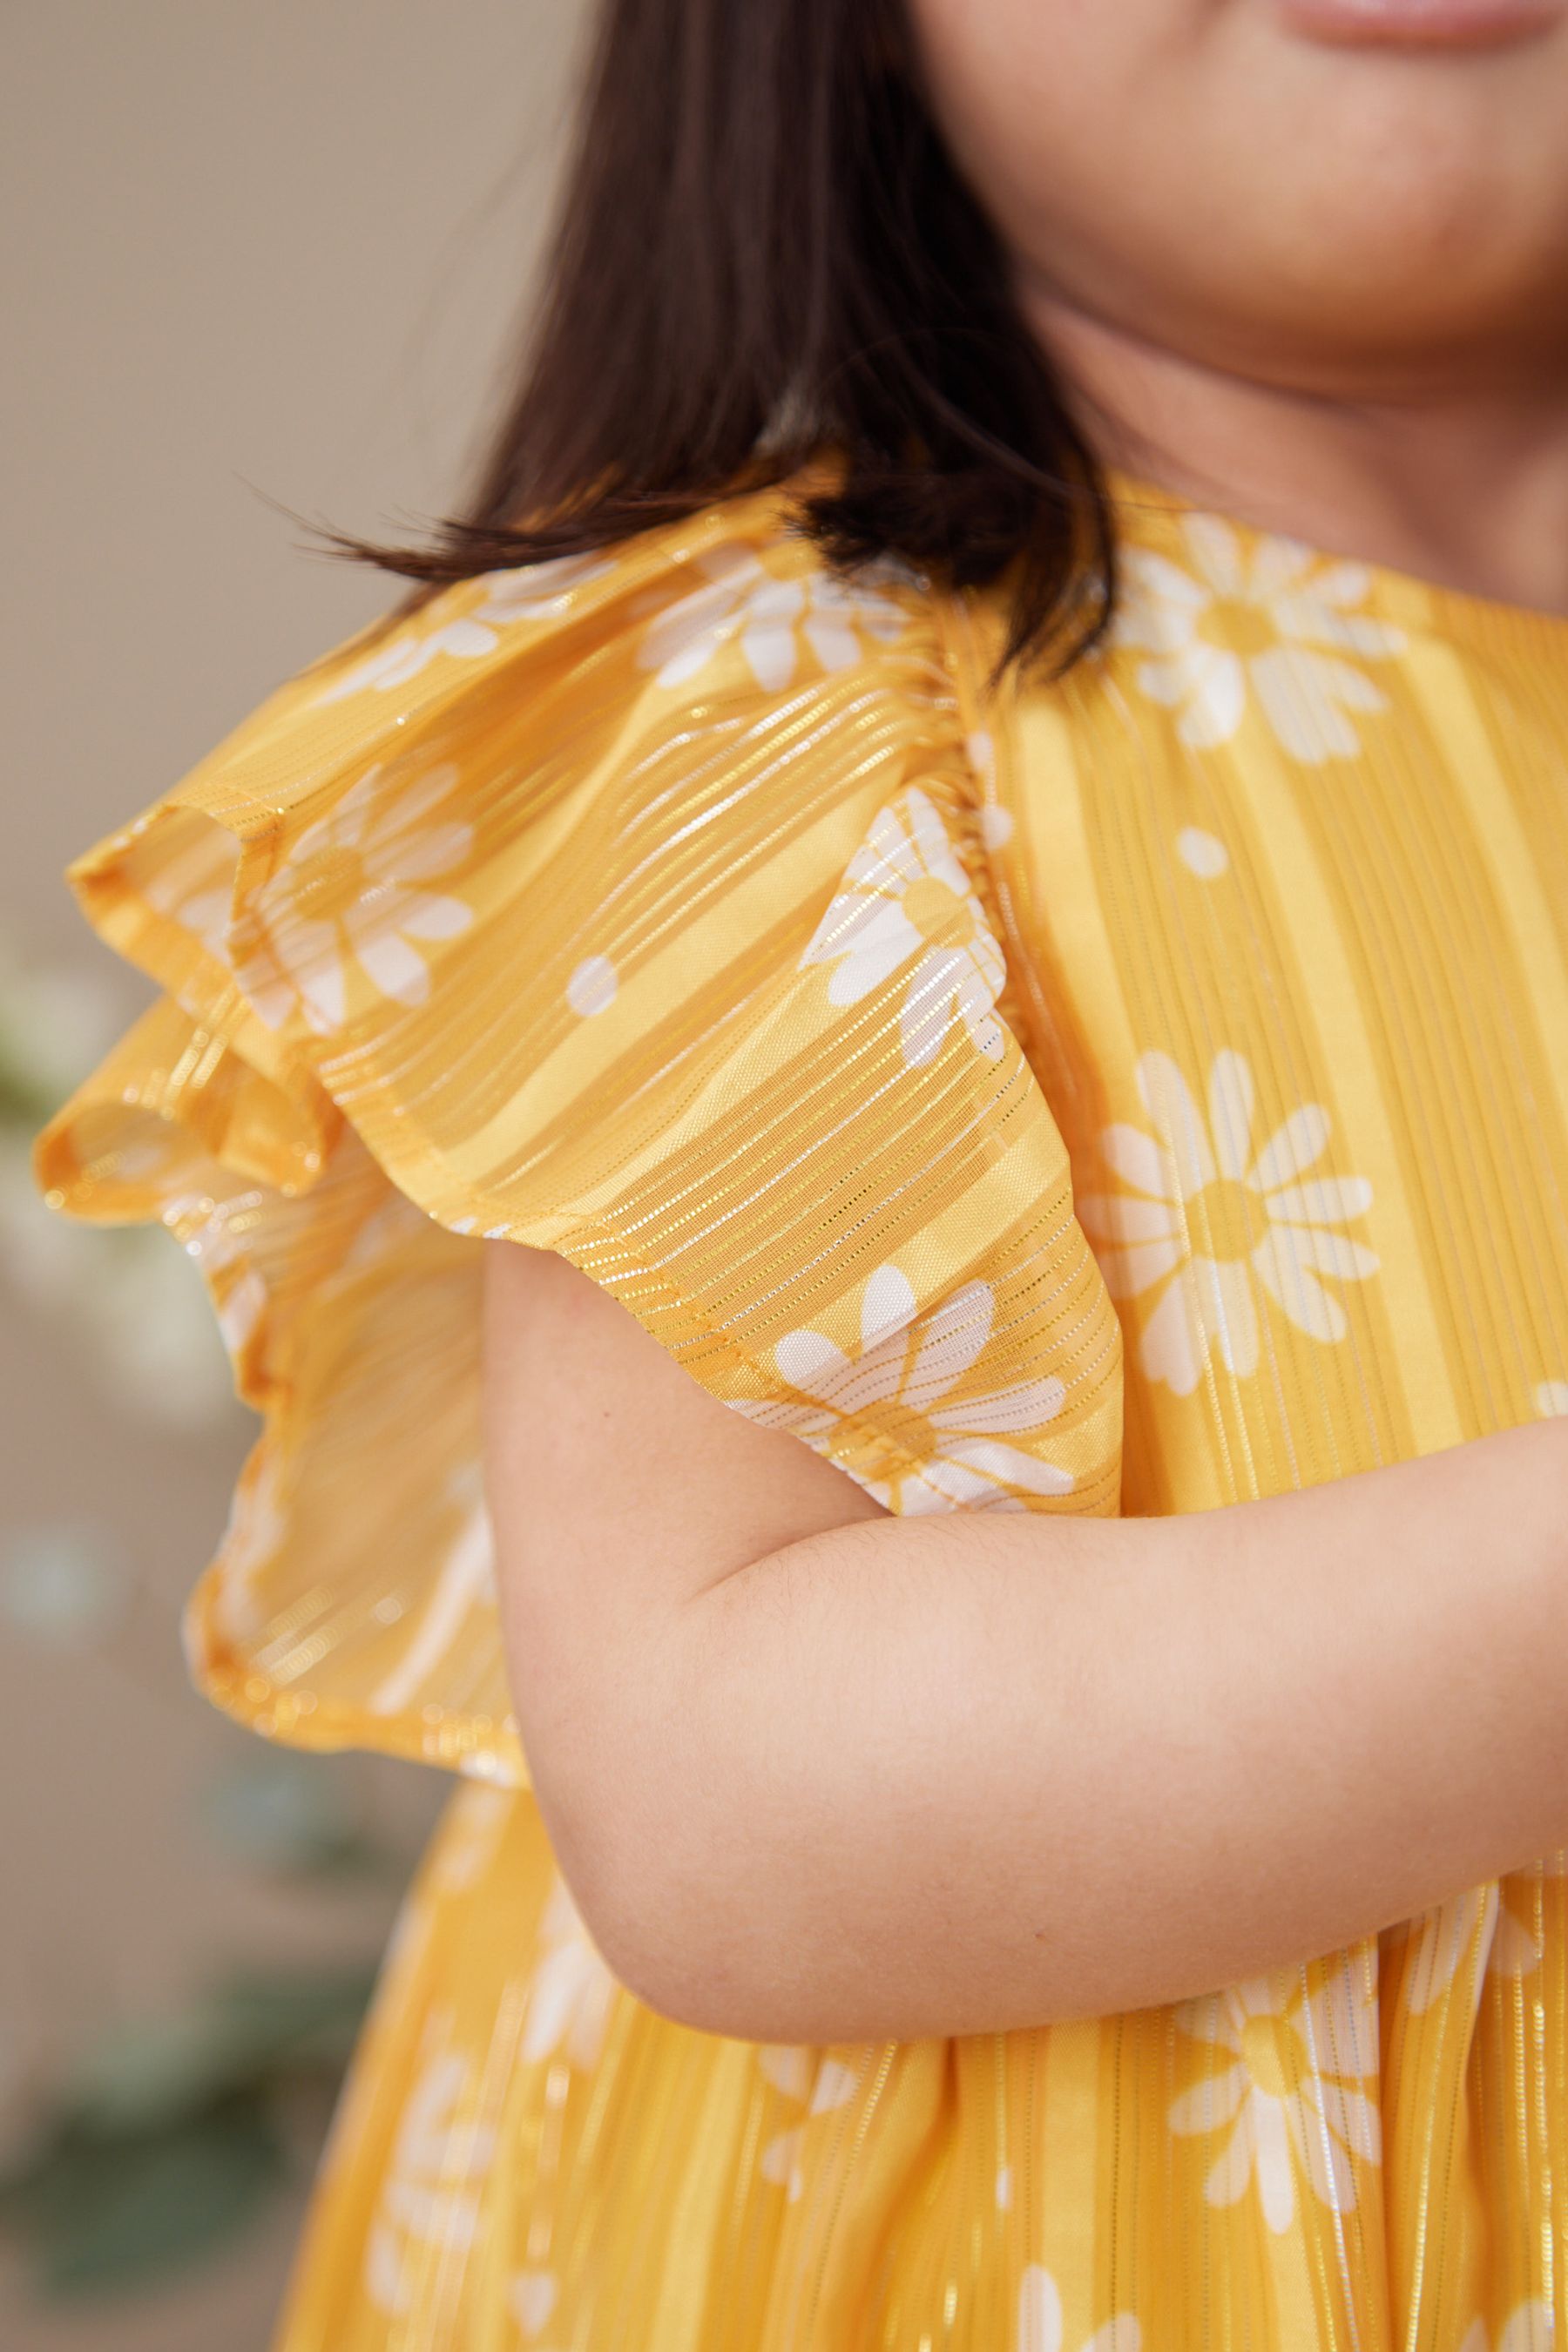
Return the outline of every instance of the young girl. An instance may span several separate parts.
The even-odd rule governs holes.
[[[166,992],[41,1139],[41,1181],[73,1214],[162,1220],[203,1266],[262,1435],[189,1622],[203,1685],[268,1737],[418,1755],[467,1774],[413,1897],[336,2129],[280,2340],[285,2352],[1545,2352],[1568,2294],[1568,4],[1495,0],[618,0],[608,8],[540,339],[475,507],[430,552],[385,557],[428,585],[386,622],[287,686],[189,779],[71,869],[89,917]]]

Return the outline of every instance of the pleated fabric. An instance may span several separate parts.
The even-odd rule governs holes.
[[[647,2011],[605,1969],[552,1858],[505,1695],[479,1457],[477,1285],[486,1237],[560,1250],[609,1290],[721,1401],[823,1452],[890,1508],[1179,1512],[1289,1491],[1568,1407],[1568,626],[1276,540],[1120,479],[1125,595],[1111,642],[1061,679],[991,682],[1005,616],[995,594],[947,595],[900,565],[837,579],[790,526],[787,494],[740,499],[607,553],[465,583],[292,679],[174,791],[71,867],[86,914],[163,992],[41,1137],[38,1181],[69,1214],[163,1221],[200,1265],[261,1434],[187,1620],[194,1670],[211,1696],[272,1738],[418,1755],[468,1776],[414,1889],[334,2135],[279,2341],[280,2352],[1544,2352],[1568,2299],[1568,1853],[1474,1889],[1353,1947],[1174,2006],[1004,2034],[817,2050],[710,2037]]]

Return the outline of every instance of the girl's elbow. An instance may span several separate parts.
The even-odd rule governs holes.
[[[616,1810],[612,1819],[575,1822],[561,1861],[589,1937],[616,1981],[644,2006],[669,2021],[713,2035],[758,2042],[807,2041],[816,2018],[812,1994],[822,1956],[802,1948],[797,1924],[772,1913],[750,1872],[725,1864],[723,1838],[707,1834],[691,1817],[666,1821],[646,1807]]]

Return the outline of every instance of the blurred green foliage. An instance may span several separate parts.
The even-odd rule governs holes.
[[[220,2248],[257,2215],[280,2186],[308,2172],[371,1995],[371,1970],[230,1975],[185,2011],[121,2030],[90,2052],[0,2181],[0,2228],[25,2250],[40,2293],[51,2296],[110,2294],[168,2274]]]

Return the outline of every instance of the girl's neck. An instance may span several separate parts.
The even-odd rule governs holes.
[[[1069,307],[1047,290],[1021,288],[1026,315],[1076,395],[1092,440],[1111,467],[1258,526],[1483,597],[1568,616],[1568,362],[1530,383],[1447,393],[1436,385],[1408,395],[1336,397],[1263,383],[1186,359]]]

